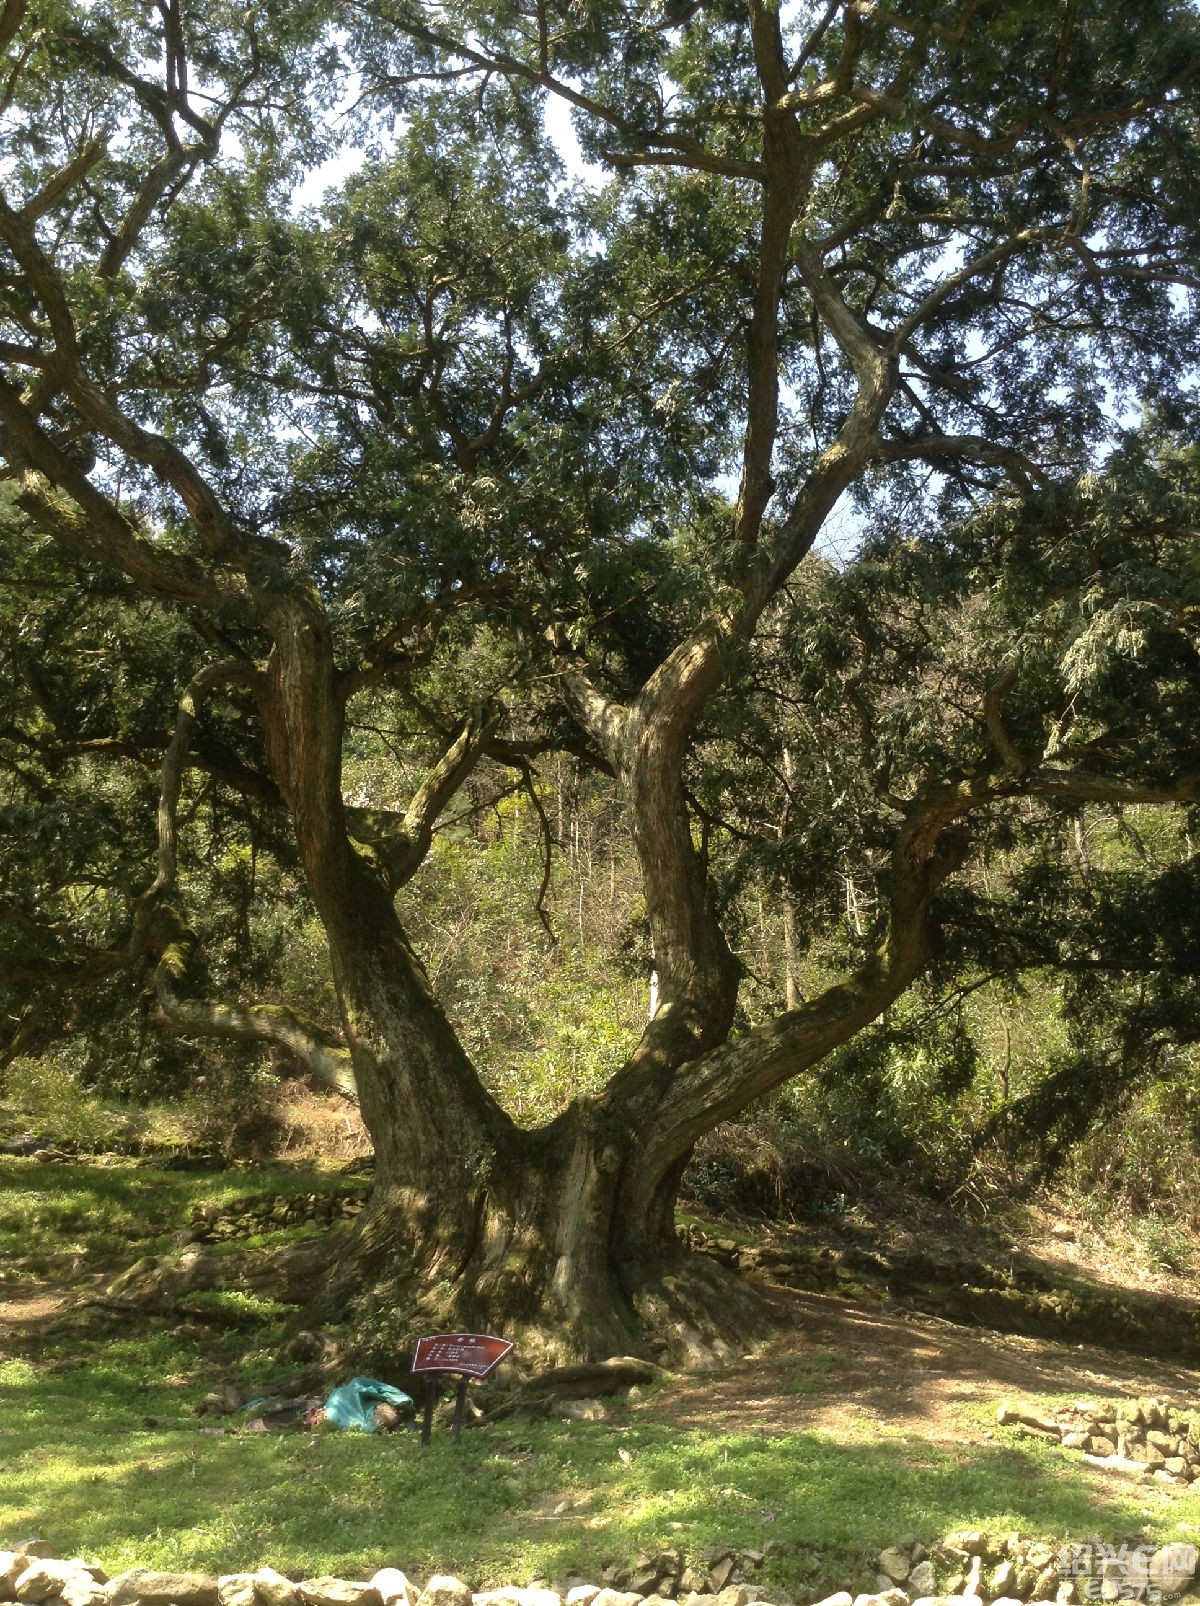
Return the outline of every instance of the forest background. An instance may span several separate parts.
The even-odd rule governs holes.
[[[684,1169],[710,1202],[844,1208],[869,1173],[979,1207],[1064,1172],[1098,1211],[1124,1205],[1167,1257],[1190,1204],[1198,1133],[1197,736],[1197,18],[1191,6],[831,3],[827,6],[360,9],[5,5],[0,24],[7,60],[4,240],[2,701],[4,1086],[23,1111],[180,1097],[231,1147],[266,1145],[279,1072],[357,1093],[377,1157],[373,1205],[340,1261],[412,1322],[509,1315],[575,1352],[614,1349],[668,1328],[687,1349],[725,1342],[747,1299],[677,1242],[673,1206]],[[598,186],[572,180],[544,129],[546,97],[567,103]],[[357,154],[318,207],[293,200],[342,145]],[[854,505],[854,550],[829,548],[830,519]]]

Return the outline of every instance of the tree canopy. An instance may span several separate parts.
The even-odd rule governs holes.
[[[143,994],[146,1022],[169,1034],[273,1043],[359,1098],[377,1150],[377,1192],[352,1253],[448,1320],[508,1309],[581,1353],[655,1339],[685,1357],[723,1340],[744,1304],[676,1244],[671,1213],[681,1171],[701,1134],[861,1033],[949,948],[1066,964],[1067,951],[956,876],[1025,832],[1046,842],[1081,809],[1197,804],[1197,82],[1200,18],[1183,0],[942,0],[470,5],[367,0],[353,6],[8,2],[4,7],[0,428],[5,474],[2,626],[10,671],[0,695],[7,922],[0,959],[13,1054],[61,1021],[64,998]],[[522,787],[539,810],[538,765],[564,753],[620,801],[639,875],[656,1001],[603,1088],[581,1089],[548,1126],[524,1128],[483,1083],[413,944],[414,894],[437,827],[472,788]],[[747,875],[783,889],[799,939],[824,928],[831,868],[849,856],[871,893],[824,984],[747,1021],[730,921]],[[288,995],[287,932],[251,944],[262,861],[272,897],[311,911],[328,947],[328,988],[302,1011]],[[583,159],[568,165],[547,131],[565,106]],[[823,544],[849,507],[853,548],[834,560]]]

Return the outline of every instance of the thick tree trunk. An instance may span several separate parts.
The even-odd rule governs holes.
[[[707,1261],[696,1267],[674,1233],[673,1204],[683,1157],[663,1171],[655,1159],[652,1133],[635,1134],[630,1111],[620,1102],[581,1100],[541,1132],[519,1130],[486,1092],[436,999],[403,931],[384,877],[350,843],[340,789],[341,704],[325,622],[316,603],[292,598],[277,605],[271,624],[275,647],[259,693],[272,770],[290,810],[312,895],[326,932],[346,1041],[376,1154],[376,1186],[370,1207],[313,1293],[340,1304],[357,1294],[362,1312],[387,1312],[389,1332],[399,1346],[419,1332],[448,1327],[496,1327],[539,1358],[595,1358],[638,1350],[693,1364],[730,1351],[740,1325],[759,1307],[753,1295]],[[620,1202],[632,1192],[653,1196],[653,1208],[635,1221]],[[678,906],[699,916],[703,891],[697,875]],[[728,957],[718,945],[710,961],[727,974]],[[690,840],[678,840],[669,852],[691,854]]]
[[[684,1247],[676,1235],[673,1210],[679,1167],[660,1194],[654,1221],[632,1228],[622,1204],[644,1155],[592,1103],[581,1101],[539,1133],[516,1133],[503,1150],[461,1161],[453,1171],[415,1185],[384,1164],[379,1170],[371,1208],[360,1220],[355,1240],[342,1246],[330,1291],[339,1303],[356,1289],[370,1288],[362,1307],[386,1313],[398,1348],[421,1332],[461,1329],[496,1331],[513,1340],[526,1363],[601,1359],[616,1354],[639,1354],[684,1367],[703,1367],[741,1352],[747,1332],[763,1329],[769,1307],[758,1290]]]
[[[662,985],[661,1005],[626,1066],[598,1098],[579,1100],[541,1132],[521,1131],[488,1094],[436,999],[398,919],[383,857],[374,863],[351,844],[341,796],[342,703],[326,623],[316,598],[290,597],[273,605],[271,659],[257,683],[272,770],[290,811],[313,898],[327,934],[344,1035],[376,1153],[376,1192],[326,1291],[339,1301],[364,1290],[397,1344],[439,1327],[496,1327],[539,1358],[588,1359],[635,1351],[693,1366],[737,1352],[765,1311],[753,1288],[684,1249],[674,1230],[674,1200],[694,1143],[704,1131],[825,1054],[878,1015],[910,981],[923,961],[925,920],[933,890],[955,860],[941,845],[943,833],[971,801],[953,787],[925,800],[900,838],[892,865],[892,929],[859,975],[742,1039],[729,1039],[738,971],[707,902],[704,869],[693,843],[680,781],[682,755],[694,715],[720,674],[715,644],[697,640],[665,661],[626,717],[614,721],[611,745],[629,794]]]

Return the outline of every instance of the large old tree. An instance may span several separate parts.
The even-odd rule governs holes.
[[[697,1138],[869,1026],[923,971],[944,885],[1005,810],[1197,801],[1193,456],[1169,444],[1190,426],[1195,392],[1200,24],[1187,0],[719,0],[640,7],[604,0],[226,6],[219,0],[8,0],[3,9],[2,333],[7,773],[51,789],[77,756],[154,769],[157,860],[109,892],[94,931],[40,914],[36,878],[9,877],[8,985],[63,987],[123,974],[153,988],[158,1025],[174,1034],[263,1039],[357,1094],[377,1151],[375,1200],[340,1264],[385,1276],[425,1319],[539,1326],[566,1352],[595,1355],[655,1341],[683,1359],[728,1341],[745,1307],[715,1266],[688,1257],[673,1231],[675,1191]],[[557,749],[607,777],[629,813],[657,977],[657,1009],[610,1083],[539,1130],[522,1130],[486,1089],[405,934],[403,901],[441,815],[484,764],[522,770]],[[880,901],[875,924],[837,982],[752,1029],[734,1029],[741,977],[710,881],[711,812],[700,807],[693,766],[706,733],[738,749],[737,709],[751,709],[762,766],[788,782],[785,825],[797,885],[822,786],[869,789]],[[278,1004],[214,995],[178,868],[189,775],[202,772],[235,804],[287,830],[327,940],[340,1035]],[[404,710],[410,795],[347,793],[346,741],[388,697]],[[801,567],[849,494],[860,552],[836,606],[816,599]],[[70,602],[87,597],[146,699],[106,726],[124,692],[84,668]],[[797,757],[782,728],[805,709],[847,749]],[[58,879],[89,885],[82,847]]]

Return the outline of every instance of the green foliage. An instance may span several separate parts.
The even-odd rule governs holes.
[[[326,940],[355,923],[329,890],[353,867],[396,909],[440,1001],[502,1105],[532,1125],[606,1084],[645,1030],[652,955],[683,889],[700,948],[732,949],[742,984],[713,1037],[747,1029],[845,979],[926,968],[928,985],[796,1084],[790,1118],[813,1146],[959,1188],[989,1144],[1021,1176],[1048,1171],[1159,1087],[1191,1116],[1197,958],[1195,854],[1173,822],[1140,858],[1122,854],[1132,808],[1191,798],[1200,724],[1197,397],[1196,215],[1195,8],[1168,0],[1094,5],[1086,22],[1024,0],[959,29],[957,8],[767,10],[397,3],[252,9],[188,0],[181,20],[125,3],[30,5],[7,89],[3,385],[7,487],[0,511],[0,832],[0,1051],[49,1112],[81,1090],[143,1099],[205,1080],[204,1136],[244,1147],[268,1142],[272,1085],[261,1047],[196,1050],[161,1038],[155,964],[188,926],[192,996],[296,1006],[326,1034],[344,1027]],[[665,765],[651,813],[679,812],[678,863],[651,907],[657,815],[630,829],[631,754],[580,714],[573,673],[641,717],[679,649],[706,661],[704,696],[668,698],[646,748]],[[181,693],[220,658],[238,667],[191,719],[170,869],[156,820]],[[488,750],[449,785],[437,822],[409,818],[424,782],[486,709]],[[546,131],[546,94],[565,96],[595,180],[568,174]],[[274,697],[297,639],[326,652],[287,731]],[[960,872],[907,933],[904,888],[943,857]],[[847,492],[857,536],[844,562],[810,555]],[[310,796],[295,778],[326,737],[336,757]],[[400,875],[388,846],[426,850],[419,876]],[[662,1083],[692,1060],[689,1035]]]
[[[188,1225],[193,1205],[224,1205],[246,1194],[246,1173],[175,1171],[129,1161],[105,1165],[59,1162],[50,1169],[37,1163],[0,1156],[0,1180],[5,1200],[4,1220],[0,1225],[0,1258],[11,1272],[65,1268],[77,1262],[76,1272],[112,1268],[144,1254],[170,1252],[172,1235]],[[255,1191],[293,1195],[345,1188],[347,1179],[316,1169],[268,1164],[255,1170]]]

